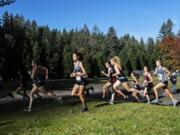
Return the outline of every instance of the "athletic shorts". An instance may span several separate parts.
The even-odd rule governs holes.
[[[147,89],[147,92],[149,95],[153,87],[153,83],[149,83],[144,87]]]
[[[160,82],[162,83],[166,86],[163,86],[163,89],[166,89],[168,86],[168,81],[166,80]]]
[[[135,88],[133,89],[141,90],[141,88],[139,84],[135,84],[133,87]]]
[[[119,77],[118,80],[122,83],[128,82],[128,79],[125,77]]]
[[[45,81],[41,80],[43,81],[33,81],[34,84],[38,87],[44,86],[46,84]]]
[[[83,78],[80,80],[76,80],[75,84],[80,85],[86,86],[89,82],[85,79]]]

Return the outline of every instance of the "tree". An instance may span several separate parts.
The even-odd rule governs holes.
[[[173,26],[173,22],[169,19],[168,18],[167,22],[164,22],[160,30],[159,35],[159,36],[161,39],[168,36],[173,36],[174,35],[172,31]]]
[[[0,7],[2,7],[10,4],[15,2],[15,0],[0,0]]]

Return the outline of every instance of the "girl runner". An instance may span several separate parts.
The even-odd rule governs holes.
[[[144,83],[145,89],[144,90],[144,94],[147,100],[147,103],[150,104],[150,99],[149,95],[151,90],[153,87],[153,79],[150,73],[148,68],[147,67],[146,65],[144,68]]]
[[[136,95],[139,94],[143,97],[143,91],[141,89],[139,81],[139,74],[138,74],[134,72],[132,72],[131,75],[132,80],[131,83],[133,84],[133,88],[129,89],[134,92],[131,94],[135,97],[138,102],[140,102],[139,97]]]
[[[70,76],[70,77],[74,77],[76,78],[76,82],[72,90],[72,94],[70,95],[75,96],[79,96],[80,100],[81,100],[82,104],[81,112],[85,112],[89,110],[88,109],[86,102],[86,99],[84,94],[85,88],[85,86],[87,82],[85,78],[86,77],[87,77],[86,71],[81,61],[81,58],[80,53],[74,52],[76,53],[73,53],[72,57],[74,64],[74,69]]]
[[[157,60],[156,62],[156,66],[157,66],[154,73],[156,75],[158,75],[159,83],[154,87],[155,99],[151,102],[154,103],[159,103],[158,95],[158,91],[161,89],[164,89],[166,93],[171,99],[173,103],[173,106],[176,106],[178,102],[171,93],[169,89],[168,88],[168,77],[170,76],[170,72],[164,67],[162,67],[162,64],[160,60]]]
[[[113,68],[110,62],[106,62],[105,65],[107,69],[108,72],[106,73],[103,71],[101,71],[102,74],[108,78],[108,82],[105,83],[103,87],[103,94],[102,98],[105,100],[106,100],[106,96],[108,96],[108,90],[113,84],[116,80],[116,78],[111,75],[115,72],[114,71]]]
[[[33,87],[29,95],[30,101],[29,100],[29,105],[27,109],[25,109],[25,111],[30,112],[32,111],[33,95],[38,92],[42,92],[44,94],[48,96],[50,96],[54,98],[59,102],[62,103],[62,99],[61,97],[57,97],[53,92],[52,90],[47,90],[45,87],[45,80],[48,79],[48,69],[40,64],[38,61],[34,60],[32,62],[32,72],[31,77],[33,81]]]
[[[122,85],[125,89],[126,91],[134,93],[133,94],[133,96],[137,94],[137,91],[132,89],[130,89],[128,82],[128,80],[125,76],[122,69],[121,65],[120,60],[116,55],[115,57],[111,58],[111,63],[114,67],[115,71],[115,73],[111,76],[116,77],[117,80],[116,81],[113,86],[113,91],[119,96],[121,95],[122,96],[126,99],[128,98],[127,96],[122,93],[122,92],[118,90],[118,88],[122,83]],[[112,100],[111,100],[110,103],[114,101]]]

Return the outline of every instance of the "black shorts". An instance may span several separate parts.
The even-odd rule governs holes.
[[[34,84],[38,87],[44,86],[46,84],[45,81],[41,80],[43,81],[33,81]]]
[[[147,92],[149,95],[153,87],[153,83],[149,83],[144,87],[147,89]]]
[[[166,89],[168,86],[168,81],[166,80],[160,82],[162,83],[166,86],[163,86],[163,89]]]
[[[76,80],[75,84],[80,85],[86,86],[89,82],[87,81],[89,80],[87,80],[83,78],[84,79],[79,80],[81,81],[77,80]]]
[[[134,89],[141,90],[141,88],[139,84],[135,84],[134,87]]]
[[[128,80],[126,77],[119,77],[118,79],[121,83],[125,83],[129,81]]]

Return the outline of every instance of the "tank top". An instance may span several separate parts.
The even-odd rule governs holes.
[[[74,67],[74,71],[75,73],[80,72],[82,72],[81,67],[79,65],[80,63],[79,62],[75,64]],[[79,81],[81,81],[82,77],[81,79],[81,76],[76,76],[76,80]]]
[[[148,83],[150,80],[150,79],[147,73],[146,76],[144,73],[144,81],[145,79]]]
[[[155,71],[158,76],[159,81],[167,81],[168,79],[166,75],[166,70],[165,72],[164,67],[160,67],[155,69],[157,70]]]
[[[46,70],[42,67],[38,66],[40,67],[37,67],[34,79],[34,81],[40,82],[45,80],[46,74]]]
[[[116,77],[112,76],[115,72],[113,65],[112,67],[108,68],[109,71],[110,69],[110,75],[109,79],[111,82],[115,82],[116,81]]]

